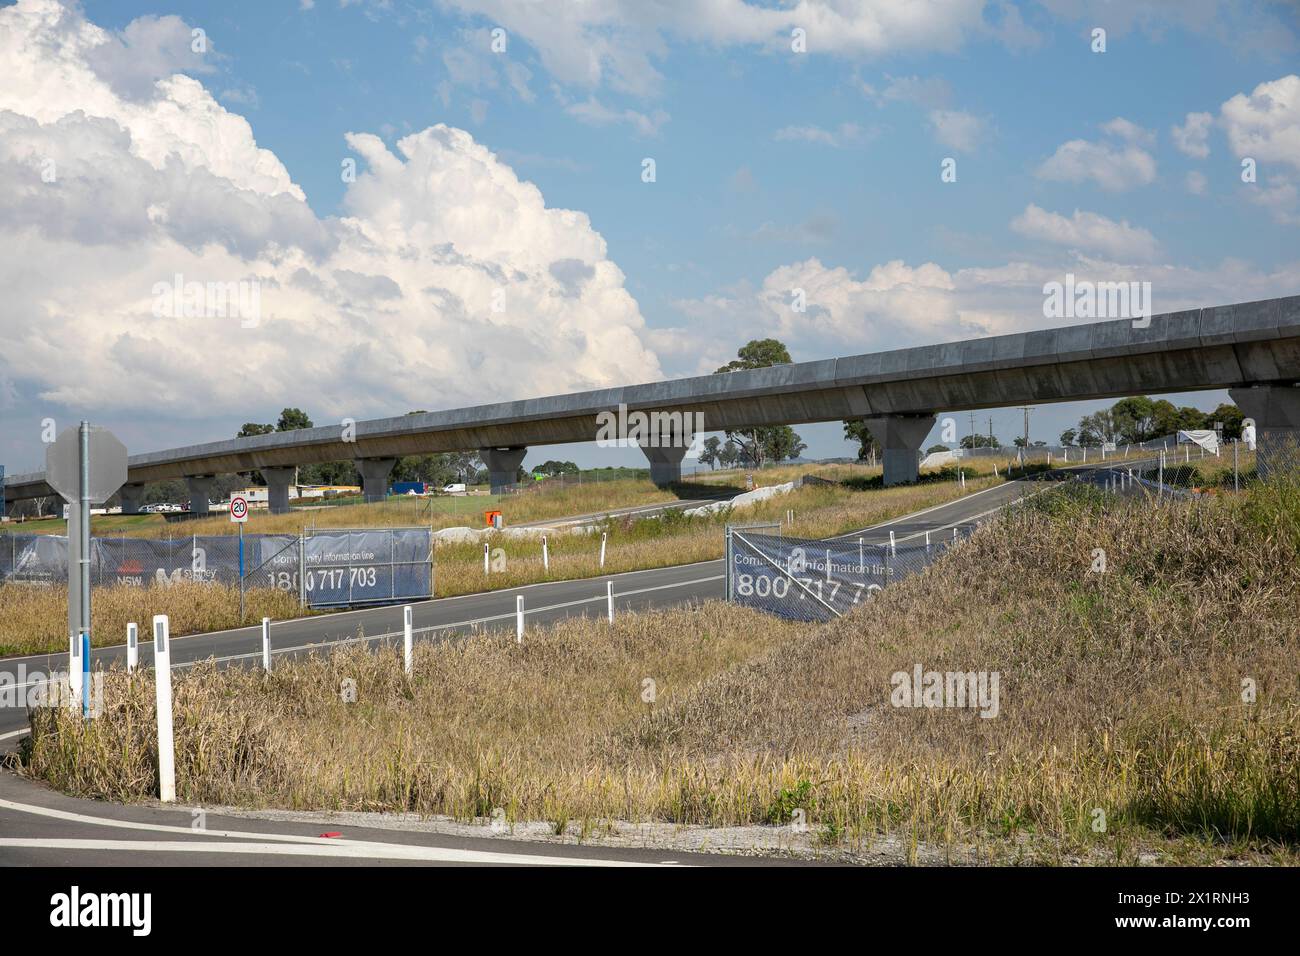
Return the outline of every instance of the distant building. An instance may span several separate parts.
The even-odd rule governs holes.
[[[289,499],[317,499],[337,497],[356,496],[361,494],[361,487],[353,485],[290,485],[288,491]],[[269,492],[267,486],[251,486],[233,493],[246,499],[251,506],[269,507]]]

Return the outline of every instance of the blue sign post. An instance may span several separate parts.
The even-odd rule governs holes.
[[[89,719],[90,715],[90,638],[89,632],[83,632],[81,636],[81,663],[82,677],[81,684],[83,711],[83,718]]]

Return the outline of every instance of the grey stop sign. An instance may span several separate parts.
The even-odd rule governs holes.
[[[110,497],[127,481],[127,449],[109,430],[99,426],[90,426],[89,443],[89,496],[92,503],[102,503]],[[78,503],[80,492],[79,486],[80,476],[79,453],[80,440],[79,425],[64,429],[55,442],[48,447],[46,455],[46,482],[69,503]]]

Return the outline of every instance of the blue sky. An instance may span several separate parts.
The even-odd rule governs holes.
[[[342,160],[356,158],[362,179],[371,168],[345,136],[369,132],[400,157],[399,140],[439,123],[465,131],[517,179],[536,184],[548,210],[577,210],[605,249],[576,259],[613,264],[633,302],[618,314],[647,353],[623,360],[585,350],[579,358],[538,350],[535,365],[482,384],[482,401],[578,388],[598,381],[602,361],[611,381],[708,372],[752,336],[777,335],[800,360],[1039,327],[1044,277],[1151,278],[1156,311],[1299,292],[1300,124],[1296,5],[1288,3],[930,0],[899,0],[751,5],[729,1],[598,4],[599,16],[497,2],[87,2],[73,12],[116,38],[133,70],[192,75],[226,112],[246,118],[257,147],[272,152],[326,233],[345,217],[379,221],[393,205],[418,238],[422,216],[435,218],[440,239],[511,263],[521,254],[472,231],[490,217],[465,198],[500,170],[437,169],[453,190],[428,196],[361,194],[339,177]],[[476,389],[441,387],[466,361],[432,352],[393,374],[429,384],[388,393],[383,368],[367,366],[365,343],[339,340],[333,358],[313,355],[313,316],[285,306],[305,363],[329,370],[330,381],[262,387],[283,364],[249,365],[242,401],[216,385],[188,402],[175,382],[172,400],[150,406],[107,387],[96,393],[91,358],[77,388],[63,387],[36,368],[38,350],[2,361],[0,455],[12,472],[39,465],[38,419],[72,420],[90,412],[123,433],[133,451],[223,436],[244,420],[273,420],[281,404],[299,404],[322,423],[355,406],[357,418],[458,404]],[[104,98],[93,82],[124,91],[129,67],[97,63],[92,50],[83,108],[93,117]],[[1053,439],[1095,403],[1045,407],[1031,420],[1035,438]],[[0,100],[0,107],[48,124],[77,100],[47,110],[35,86]],[[138,155],[170,120],[160,109],[145,122],[114,106]],[[817,457],[851,453],[832,424],[798,427]],[[782,314],[780,299],[795,281],[816,285],[812,314],[797,320]],[[239,267],[284,260],[265,251],[301,241],[271,226]],[[536,461],[560,455],[594,465],[635,454],[573,447],[534,450]],[[141,271],[170,275],[162,249],[176,236],[143,241]],[[223,361],[231,366],[276,348],[251,334]],[[377,327],[394,336],[428,311],[416,301]],[[1246,146],[1258,153],[1259,182],[1243,185],[1239,162]],[[1020,432],[1019,411],[992,411],[1001,438]],[[193,27],[204,29],[211,48],[191,58],[182,44]],[[128,325],[105,346],[116,356],[145,332]],[[225,145],[218,137],[194,163],[217,170]],[[807,53],[790,51],[789,25],[807,22]],[[19,245],[31,224],[0,219],[0,232]],[[1173,397],[1210,409],[1227,395]],[[940,182],[940,162],[956,159],[957,182]],[[1107,28],[1107,50],[1093,53],[1090,30]],[[105,300],[104,323],[120,320],[127,307]],[[488,48],[494,27],[506,30],[506,52]],[[656,163],[656,182],[641,182],[642,160]],[[470,351],[503,348],[488,333]],[[96,307],[101,285],[79,298]]]

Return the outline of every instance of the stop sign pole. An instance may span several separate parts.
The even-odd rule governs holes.
[[[91,624],[91,591],[90,504],[105,501],[125,483],[127,475],[127,456],[125,447],[107,430],[82,421],[77,429],[67,429],[46,451],[46,481],[69,505],[68,539],[69,683],[74,694],[82,698],[84,713],[89,713],[89,659]]]

